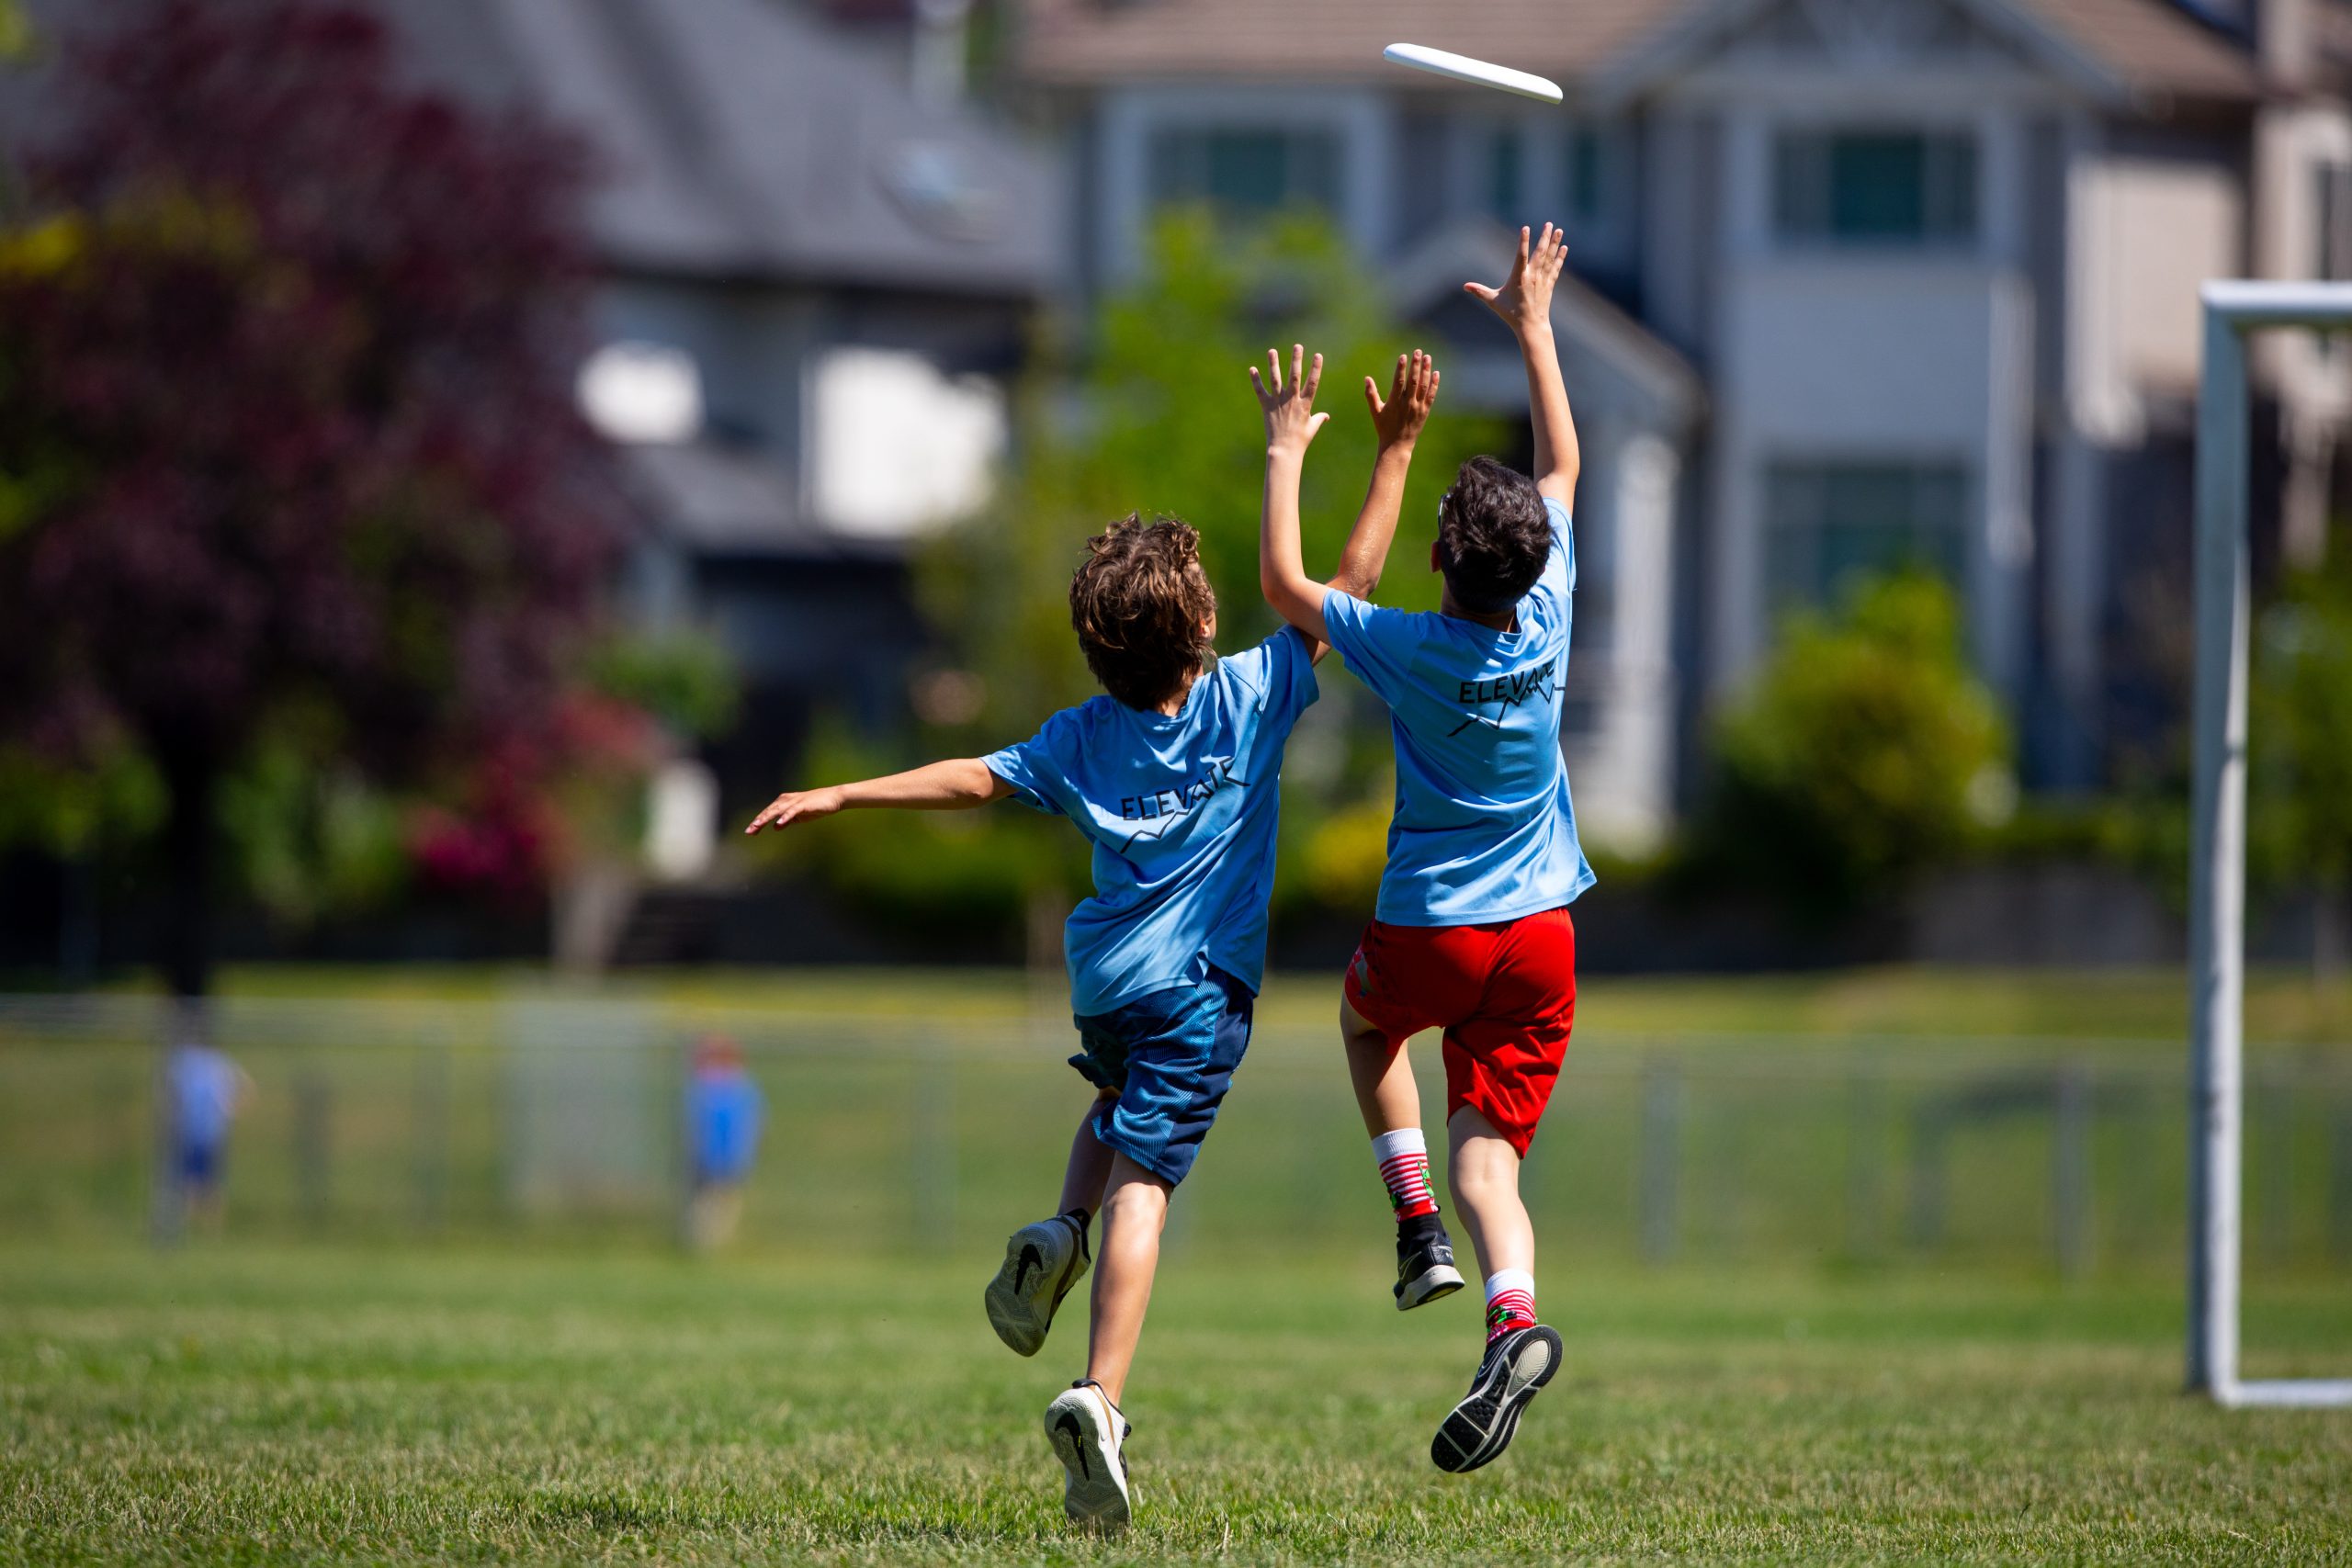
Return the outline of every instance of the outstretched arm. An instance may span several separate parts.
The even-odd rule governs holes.
[[[1464,288],[1492,309],[1510,329],[1520,344],[1528,374],[1534,439],[1534,476],[1538,490],[1547,497],[1571,505],[1580,465],[1578,443],[1560,368],[1550,320],[1552,296],[1564,266],[1566,248],[1559,231],[1547,222],[1531,250],[1530,231],[1521,228],[1518,254],[1509,278],[1498,288],[1467,281]]]
[[[1385,400],[1373,378],[1366,377],[1363,389],[1379,442],[1370,487],[1334,576],[1321,583],[1306,575],[1299,541],[1298,489],[1306,447],[1328,416],[1310,411],[1322,364],[1318,355],[1310,367],[1304,363],[1304,349],[1295,344],[1292,380],[1284,387],[1278,354],[1269,351],[1271,382],[1253,367],[1250,373],[1266,419],[1268,453],[1261,555],[1261,591],[1278,614],[1317,643],[1318,660],[1329,640],[1322,607],[1330,589],[1367,598],[1381,577],[1396,529],[1415,444],[1433,405],[1440,376],[1428,355],[1419,351],[1399,357]]]
[[[830,815],[847,808],[888,807],[913,809],[957,809],[977,807],[1012,793],[1012,786],[977,758],[944,761],[898,774],[780,795],[756,816],[745,830],[747,835]]]

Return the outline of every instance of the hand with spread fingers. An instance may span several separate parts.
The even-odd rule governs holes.
[[[1499,288],[1471,281],[1464,285],[1464,290],[1481,300],[1520,335],[1549,328],[1552,297],[1566,263],[1566,248],[1563,235],[1548,222],[1531,245],[1530,230],[1521,228],[1519,249],[1510,276]]]
[[[1294,344],[1290,378],[1285,383],[1278,350],[1269,349],[1265,373],[1253,365],[1249,372],[1264,416],[1267,450],[1302,456],[1329,415],[1313,411],[1313,402],[1319,384],[1323,362],[1318,353],[1309,364],[1303,344]]]
[[[1367,376],[1363,386],[1379,445],[1382,449],[1411,446],[1417,439],[1432,409],[1439,384],[1439,373],[1428,355],[1419,350],[1398,357],[1386,400],[1382,399],[1375,379]]]

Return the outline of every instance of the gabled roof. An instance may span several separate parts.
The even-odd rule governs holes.
[[[1020,70],[1037,85],[1072,86],[1159,79],[1377,82],[1401,92],[1450,90],[1442,83],[1385,65],[1379,52],[1390,41],[1415,41],[1504,62],[1585,88],[1661,46],[1675,33],[1703,25],[1719,0],[1021,0]],[[2259,77],[2249,49],[2189,17],[2174,0],[1985,0],[1981,9],[2007,13],[2017,26],[2041,30],[2052,56],[2076,55],[2086,69],[2132,96],[2244,99],[2256,93]]]
[[[918,103],[890,56],[777,0],[365,0],[396,32],[406,70],[474,103],[531,105],[584,134],[600,153],[605,178],[589,209],[592,230],[606,260],[622,269],[756,281],[810,282],[1020,299],[1044,292],[1056,278],[1058,184],[1046,158],[968,113]],[[134,8],[124,0],[30,0],[36,28],[51,37],[119,21]],[[37,130],[42,83],[21,72],[0,83],[0,126]]]
[[[1380,51],[1390,42],[1416,41],[1565,79],[1578,79],[1609,61],[1679,8],[1682,0],[1020,0],[1019,68],[1033,82],[1076,85],[1159,77],[1332,81],[1377,80],[1404,89],[1440,83],[1382,62]]]
[[[1020,296],[1042,291],[1054,277],[1057,183],[1043,157],[967,113],[919,103],[894,59],[776,0],[374,0],[412,41],[423,70],[462,89],[520,92],[590,134],[609,160],[609,178],[592,212],[598,237],[616,263],[648,270]]]

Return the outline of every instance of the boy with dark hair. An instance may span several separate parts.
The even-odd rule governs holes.
[[[1270,604],[1303,634],[1327,641],[1390,709],[1396,758],[1396,801],[1378,904],[1343,984],[1341,1023],[1354,1087],[1397,1224],[1399,1311],[1450,1294],[1463,1284],[1430,1184],[1418,1089],[1403,1043],[1425,1028],[1443,1029],[1452,1183],[1486,1280],[1487,1346],[1471,1388],[1433,1438],[1431,1460],[1447,1472],[1475,1470],[1504,1451],[1526,1404],[1557,1369],[1560,1337],[1534,1318],[1532,1228],[1518,1192],[1519,1171],[1564,1058],[1575,1012],[1574,936],[1566,908],[1593,880],[1578,844],[1558,737],[1574,573],[1570,516],[1579,451],[1549,323],[1550,302],[1566,253],[1549,224],[1532,250],[1524,229],[1511,275],[1501,288],[1464,285],[1510,325],[1521,346],[1533,402],[1534,479],[1485,457],[1466,462],[1442,502],[1430,565],[1444,579],[1441,611],[1412,615],[1369,605],[1357,592],[1311,582],[1301,569],[1295,461],[1270,449],[1261,583]]]
[[[1035,738],[981,759],[944,761],[895,776],[781,795],[749,825],[752,833],[858,807],[971,807],[1012,795],[1041,811],[1066,816],[1092,846],[1093,893],[1069,918],[1065,948],[1081,1051],[1069,1060],[1098,1091],[1073,1139],[1057,1215],[1015,1231],[984,1301],[999,1337],[1023,1356],[1041,1348],[1061,1300],[1088,1269],[1091,1219],[1104,1218],[1085,1375],[1046,1407],[1045,1435],[1067,1471],[1066,1514],[1073,1522],[1115,1533],[1131,1516],[1121,1399],[1147,1308],[1170,1196],[1190,1170],[1249,1042],[1273,873],[1280,761],[1293,723],[1317,694],[1314,667],[1327,649],[1287,626],[1250,650],[1213,663],[1217,606],[1189,525],[1129,516],[1091,539],[1069,590],[1072,624],[1104,694],[1050,716]],[[1333,583],[1368,592],[1393,534],[1413,446],[1433,399],[1437,375],[1419,355],[1401,360],[1386,402],[1366,383],[1380,446],[1372,484]]]

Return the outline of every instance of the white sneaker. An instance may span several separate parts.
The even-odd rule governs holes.
[[[1042,1347],[1060,1302],[1091,1266],[1084,1229],[1074,1216],[1066,1214],[1023,1226],[1008,1239],[1004,1262],[984,1292],[986,1314],[1001,1339],[1021,1356],[1033,1356]]]
[[[1065,1508],[1069,1522],[1110,1536],[1125,1532],[1131,1517],[1128,1480],[1123,1448],[1132,1429],[1098,1384],[1083,1380],[1057,1397],[1046,1408],[1044,1420],[1046,1435],[1067,1472]]]

